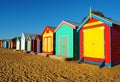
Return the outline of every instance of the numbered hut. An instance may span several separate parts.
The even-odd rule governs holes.
[[[98,67],[106,66],[110,66],[110,67],[117,64],[120,64],[120,23],[113,20],[109,18],[104,17],[94,13],[90,10],[90,15],[85,18],[85,19],[82,23],[77,30],[80,34],[80,61],[78,62],[86,62],[94,64],[98,64],[100,66]]]
[[[55,27],[50,26],[46,26],[42,33],[42,52],[48,54],[54,54],[54,53],[55,49],[54,51],[55,47],[55,34],[54,33]]]
[[[55,30],[56,36],[56,55],[59,56],[66,58],[77,59],[79,59],[79,34],[76,30],[80,24],[80,23],[73,22],[69,21],[62,21]]]

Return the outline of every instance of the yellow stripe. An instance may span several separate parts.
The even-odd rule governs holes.
[[[96,25],[101,24],[103,24],[103,22],[99,21],[96,22],[88,23],[83,26],[84,27]]]

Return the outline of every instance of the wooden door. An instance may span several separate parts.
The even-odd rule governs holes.
[[[68,53],[68,39],[66,35],[64,38],[64,56],[67,57]]]
[[[67,54],[68,50],[68,43],[67,36],[63,36],[65,37],[60,37],[60,56],[67,57],[68,53]]]
[[[92,28],[84,30],[84,57],[99,58],[103,59],[104,57],[104,27],[95,27],[97,28]]]
[[[62,56],[62,37],[60,35],[60,39],[59,37],[60,41],[59,45],[60,49],[60,56]]]
[[[31,51],[31,42],[30,39],[27,43],[27,51]]]

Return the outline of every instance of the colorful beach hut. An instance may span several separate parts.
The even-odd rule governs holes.
[[[43,52],[42,51],[42,39],[41,35],[36,34],[34,38],[34,52],[37,53]]]
[[[2,44],[3,48],[8,48],[8,44],[7,40],[2,40]]]
[[[21,40],[21,50],[25,51],[26,49],[27,51],[27,40],[26,39],[29,34],[30,33],[22,33]]]
[[[69,21],[62,21],[59,25],[55,30],[56,36],[56,55],[59,56],[66,58],[79,59],[79,34],[76,30],[80,24],[80,23],[73,22]]]
[[[102,17],[98,15],[92,13],[92,11],[90,11],[90,15],[84,20],[77,30],[78,32],[79,30],[80,36],[80,59],[79,63],[82,62],[86,62],[94,64],[99,64],[99,67],[101,67],[105,65],[106,66],[110,66],[110,67],[112,66],[120,63],[120,23],[105,17]]]
[[[20,50],[21,48],[21,37],[17,37],[16,40],[16,50]]]
[[[13,37],[10,41],[10,48],[12,49],[16,49],[16,36],[14,39]]]
[[[55,37],[54,39],[55,35],[54,33],[55,27],[50,26],[46,26],[42,33],[42,52],[48,54],[54,54],[55,49],[54,51],[55,47]]]
[[[33,50],[32,47],[33,49],[33,42],[35,34],[28,34],[27,39],[26,37],[27,43],[27,52],[29,52]]]
[[[0,40],[0,48],[2,48],[2,40]]]
[[[8,47],[6,48],[10,48],[10,39],[8,39],[7,42],[8,43]]]

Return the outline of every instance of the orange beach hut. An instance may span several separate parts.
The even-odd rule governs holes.
[[[55,48],[54,49],[55,45],[55,37],[54,39],[55,35],[54,33],[55,27],[50,26],[46,26],[42,33],[42,52],[45,53],[50,54],[54,54],[54,50]]]

